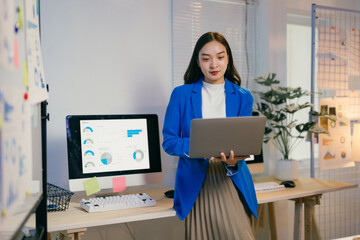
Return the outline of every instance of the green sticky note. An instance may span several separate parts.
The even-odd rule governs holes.
[[[87,180],[83,182],[83,185],[87,195],[88,196],[100,191],[101,190],[97,180],[96,177],[94,177],[92,178]]]
[[[17,12],[18,10],[18,17],[19,29],[22,30],[23,28],[24,13],[23,10],[24,8],[22,4],[19,4],[18,7]]]
[[[27,87],[29,86],[28,78],[28,74],[27,63],[25,60],[23,63],[23,76],[24,86]]]

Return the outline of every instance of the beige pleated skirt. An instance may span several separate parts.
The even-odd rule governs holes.
[[[222,163],[211,159],[204,182],[194,206],[185,220],[186,231],[185,236],[187,240],[198,240],[225,239],[229,240],[236,239],[242,239],[246,240],[254,238],[249,218],[239,197],[231,178],[226,175],[226,171]]]

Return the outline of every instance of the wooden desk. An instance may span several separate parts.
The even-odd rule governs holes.
[[[71,199],[69,207],[66,211],[58,212],[52,212],[48,213],[48,232],[57,232],[67,230],[70,237],[74,234],[73,239],[81,239],[77,234],[82,234],[89,227],[94,227],[98,226],[122,223],[153,219],[169,217],[172,217],[176,215],[175,210],[172,209],[173,204],[173,200],[165,197],[164,192],[169,189],[163,189],[159,190],[149,190],[143,191],[157,201],[157,205],[155,207],[137,208],[123,210],[89,213],[84,210],[80,207],[80,199]],[[130,195],[130,192],[125,193]]]
[[[139,208],[124,210],[112,211],[96,213],[87,213],[79,206],[79,199],[72,199],[68,210],[61,212],[54,212],[48,213],[48,232],[55,232],[67,230],[69,234],[75,234],[74,239],[80,239],[80,235],[89,227],[91,227],[144,220],[176,216],[175,212],[172,208],[173,203],[172,199],[169,199],[164,196],[165,189],[159,190],[145,190],[147,194],[157,201],[156,207]],[[314,179],[303,178],[295,181],[296,187],[278,191],[259,193],[257,195],[259,204],[268,204],[270,212],[275,210],[273,203],[280,200],[295,200],[295,212],[294,239],[301,239],[301,231],[300,227],[303,205],[305,205],[305,238],[310,239],[308,232],[312,233],[311,228],[317,227],[313,212],[313,205],[320,204],[319,199],[323,193],[358,187],[354,184]],[[270,181],[277,181],[272,178],[259,178],[254,180],[254,183]],[[273,238],[271,239],[276,239],[276,233],[272,232]],[[275,224],[275,219],[272,219],[269,224]],[[272,217],[275,217],[274,212],[271,213]],[[276,229],[274,225],[270,228]],[[75,235],[79,232],[79,236]]]
[[[270,225],[272,240],[277,238],[276,232],[274,208],[274,202],[282,200],[291,200],[295,201],[294,224],[294,240],[301,239],[302,230],[301,228],[303,220],[302,217],[302,211],[304,211],[305,240],[314,238],[315,239],[321,239],[314,211],[314,206],[320,204],[320,199],[323,193],[338,191],[358,187],[358,185],[354,184],[317,179],[315,178],[301,178],[295,181],[296,187],[294,188],[287,188],[283,190],[268,192],[257,193],[257,198],[259,204],[267,204],[269,209]],[[254,179],[254,183],[257,183],[270,181],[281,182],[268,176],[267,178],[260,178]],[[259,211],[261,214],[264,208],[260,205]]]

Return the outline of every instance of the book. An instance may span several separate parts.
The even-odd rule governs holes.
[[[285,189],[285,186],[280,184],[276,182],[263,182],[261,183],[255,183],[254,185],[256,193],[257,192],[261,192],[276,191]]]

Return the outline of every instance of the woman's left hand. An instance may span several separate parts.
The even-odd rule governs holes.
[[[221,161],[227,164],[228,165],[236,165],[238,161],[243,160],[250,157],[249,155],[241,156],[234,156],[234,152],[235,151],[231,150],[228,158],[227,158],[225,153],[223,152],[220,153],[220,158],[216,157],[212,157],[209,159],[213,159],[217,161]]]

